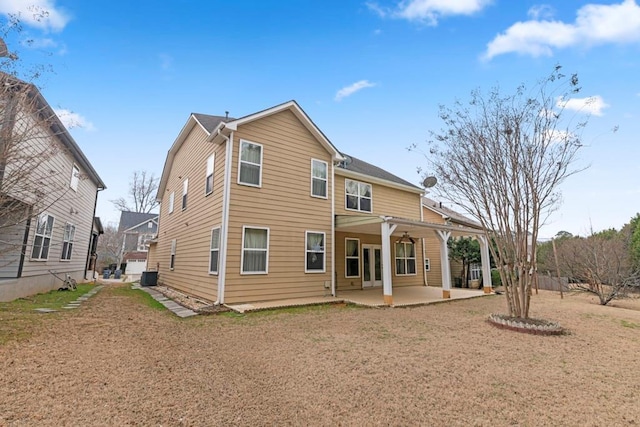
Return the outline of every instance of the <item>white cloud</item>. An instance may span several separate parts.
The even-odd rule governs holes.
[[[582,98],[572,98],[568,100],[563,100],[562,98],[558,98],[556,103],[558,107],[579,112],[591,114],[595,116],[602,116],[604,109],[609,107],[609,105],[605,103],[602,97],[598,95],[590,97]]]
[[[527,54],[535,57],[540,56],[551,56],[554,49],[565,48],[575,46],[587,47],[610,43],[629,43],[640,42],[640,9],[635,0],[625,0],[618,4],[607,5],[589,4],[578,9],[575,23],[565,23],[561,21],[551,20],[549,14],[533,9],[529,13],[534,19],[523,22],[516,22],[504,32],[498,35],[489,43],[483,57],[487,60],[502,54],[513,53]],[[543,15],[545,20],[539,20]]]
[[[345,98],[363,89],[376,86],[376,84],[372,83],[367,80],[361,80],[341,89],[336,93],[335,97],[335,101],[340,101]]]
[[[71,18],[61,8],[55,6],[56,0],[0,0],[0,14],[8,15],[9,14],[19,15],[20,21],[24,24],[47,31],[62,31]]]
[[[382,17],[392,16],[391,17],[426,23],[433,26],[437,25],[439,19],[444,16],[461,15],[471,15],[478,12],[488,5],[494,0],[401,0],[395,9],[383,8],[376,3],[370,2],[366,3],[367,7],[375,13]]]
[[[542,19],[551,19],[555,12],[551,6],[547,5],[536,5],[531,7],[527,13],[529,17],[535,20]]]
[[[89,121],[84,117],[79,114],[66,109],[54,109],[54,111],[60,120],[67,129],[70,129],[79,127],[89,131],[95,130],[95,126]]]

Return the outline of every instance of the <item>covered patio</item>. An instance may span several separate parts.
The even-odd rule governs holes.
[[[463,289],[452,289],[448,298],[442,298],[442,288],[430,286],[406,286],[393,289],[393,307],[404,307],[424,305],[442,302],[459,299],[466,299],[479,297],[487,295],[483,290]],[[382,296],[382,289],[377,288],[362,290],[353,290],[339,291],[337,297],[345,302],[363,306],[374,307],[383,307],[388,305],[384,303]]]

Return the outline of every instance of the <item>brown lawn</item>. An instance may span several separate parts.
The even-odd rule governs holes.
[[[29,337],[0,345],[0,425],[352,425],[441,425],[532,426],[549,425],[611,426],[640,424],[640,300],[620,302],[613,307],[602,307],[586,296],[560,297],[547,291],[533,297],[532,316],[557,321],[571,332],[564,336],[536,336],[496,329],[484,321],[491,312],[504,312],[505,299],[499,296],[405,309],[365,309],[336,306],[250,314],[243,316],[202,316],[181,320],[167,311],[150,308],[118,287],[107,287],[76,311],[34,315]]]

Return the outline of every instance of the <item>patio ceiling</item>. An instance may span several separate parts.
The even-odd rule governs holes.
[[[379,216],[351,215],[336,215],[335,224],[336,231],[347,231],[368,234],[381,234],[381,229],[380,224],[384,222],[397,226],[391,236],[402,236],[406,231],[411,237],[418,238],[432,238],[436,230],[450,231],[453,236],[476,236],[485,234],[482,230],[466,227],[426,222],[404,218]]]

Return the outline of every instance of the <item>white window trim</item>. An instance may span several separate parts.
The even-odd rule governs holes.
[[[210,155],[207,159],[206,167],[205,184],[205,196],[213,193],[214,187],[214,174],[215,168],[214,164],[215,160],[215,153]],[[207,183],[209,179],[210,176],[211,178],[211,187],[210,191],[207,191]]]
[[[72,260],[73,246],[75,242],[75,234],[76,228],[74,224],[67,222],[65,225],[65,229],[63,233],[62,251],[60,259],[61,261],[68,262]],[[67,248],[71,245],[71,249],[68,254],[68,258],[65,258],[64,255],[65,243],[67,243]],[[66,236],[67,228],[69,228],[69,240],[65,240]]]
[[[309,231],[305,231],[305,273],[326,273],[326,232],[307,230]],[[323,242],[324,244],[322,253],[323,255],[323,264],[321,270],[313,270],[315,269],[309,270],[307,267],[307,254],[311,252],[314,253],[321,253],[317,251],[311,251],[307,248],[308,246],[308,238],[309,234],[323,234]]]
[[[188,183],[189,179],[185,178],[183,182],[183,189],[181,205],[183,211],[187,209],[188,201]]]
[[[262,186],[263,157],[264,155],[264,145],[254,142],[248,140],[240,139],[238,154],[237,184],[241,185],[259,188],[263,187]],[[241,167],[242,163],[257,165],[260,167],[259,172],[259,181],[258,185],[251,183],[242,182],[240,179],[241,175]],[[242,147],[244,143],[260,146],[260,164],[251,163],[246,161],[243,161],[241,157]]]
[[[175,192],[171,192],[169,196],[168,212],[169,214],[173,213],[174,209],[174,204]]]
[[[268,227],[252,226],[243,226],[242,231],[241,255],[240,272],[241,275],[261,275],[268,274],[269,260],[270,234],[270,230]],[[265,251],[266,253],[265,271],[255,272],[244,272],[244,261],[245,249],[244,245],[245,241],[245,229],[258,229],[267,231],[267,246]],[[255,248],[251,250],[256,250]]]
[[[324,199],[328,199],[328,176],[329,178],[328,169],[328,163],[324,161],[318,159],[312,158],[311,161],[311,170],[310,191],[311,197]],[[322,178],[314,177],[313,173],[314,169],[314,162],[318,162],[324,164],[325,168],[325,172],[326,178],[324,178],[326,194],[324,196],[313,194],[313,185],[314,179],[322,180]],[[346,196],[345,198],[345,204],[346,202]]]
[[[70,183],[70,188],[77,193],[79,184],[80,178],[79,180],[80,171],[78,166],[74,164],[73,163],[72,170],[72,171]]]
[[[177,239],[172,239],[174,240],[171,240],[170,256],[169,267],[172,272],[175,268],[176,249],[177,245]]]
[[[217,226],[212,228],[211,233],[210,243],[209,258],[209,274],[214,275],[218,275],[219,269],[220,256],[221,230],[221,226]],[[218,262],[217,264],[218,268],[216,271],[212,271],[211,268],[211,255],[214,250],[212,247],[213,239],[213,234],[215,230],[218,230],[218,246],[216,250],[217,250],[218,256]]]
[[[430,271],[430,258],[426,258],[424,259],[425,263],[425,271],[428,272]]]
[[[345,210],[350,211],[368,213],[373,213],[374,210],[373,205],[373,185],[369,183],[354,180],[350,179],[345,179],[344,204]],[[354,182],[358,184],[358,186],[361,184],[370,186],[371,190],[370,192],[371,196],[370,199],[371,205],[371,209],[370,211],[359,209],[353,209],[347,207],[347,182],[349,181]],[[360,199],[363,197],[358,195],[358,205],[360,208]]]
[[[395,275],[400,277],[407,276],[417,276],[417,264],[416,247],[416,243],[404,242],[399,243],[394,243],[394,261],[397,261],[399,259],[404,261],[405,265],[405,271],[408,271],[407,265],[407,260],[414,260],[415,269],[415,273],[406,273],[402,274],[398,273],[397,268],[397,262],[394,262]],[[398,257],[395,249],[397,244],[405,245],[405,255],[406,253],[406,245],[414,245],[414,251],[413,249],[414,256],[412,257],[406,256],[402,257]]]
[[[46,232],[46,224],[45,227],[44,234],[38,234],[37,231],[38,224],[36,224],[34,231],[31,254],[30,260],[39,261],[46,261],[49,259],[49,255],[51,251],[52,246],[51,241],[52,243],[53,230],[55,226],[55,217],[43,211],[38,217],[38,222],[40,217],[44,216],[52,218],[51,234],[47,235]],[[42,236],[42,243],[40,247],[40,257],[36,258],[33,257],[33,246],[35,245],[35,241],[37,236]],[[44,240],[45,238],[49,238],[49,247],[46,258],[42,258],[42,251]]]
[[[360,239],[356,238],[345,238],[345,278],[359,278],[361,275],[361,261],[360,252],[361,250]],[[357,258],[358,260],[358,275],[354,276],[350,276],[347,274],[348,270],[348,265],[347,260],[350,259],[354,259]],[[347,256],[347,241],[350,241],[348,240],[353,240],[358,242],[358,247],[357,256]]]

